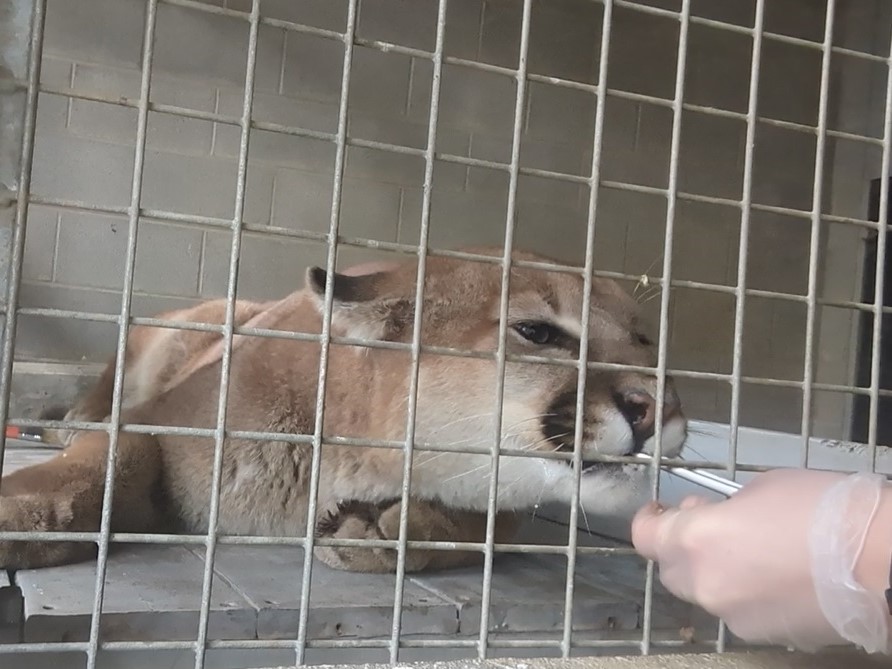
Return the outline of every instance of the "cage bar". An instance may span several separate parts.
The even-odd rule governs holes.
[[[396,577],[389,654],[391,664],[399,660],[400,639],[406,572],[407,532],[411,485],[412,467],[414,462],[416,419],[418,398],[425,283],[431,212],[431,202],[433,187],[434,163],[436,152],[447,5],[447,0],[439,0],[438,5],[434,56],[426,144],[424,155],[425,162],[420,229],[417,256],[417,269],[414,302],[411,349],[411,365],[406,416],[406,437],[403,455],[403,467],[401,487],[401,505],[399,521]]]
[[[114,97],[48,84],[39,84],[39,92],[136,109],[139,101],[126,97]],[[169,104],[152,102],[148,108],[154,112],[238,126],[238,117]],[[331,142],[336,142],[336,134],[277,123],[255,120],[251,128]],[[514,78],[518,75],[514,69],[444,55],[443,63]],[[607,88],[607,96],[668,108],[672,108],[672,99],[620,89]],[[595,85],[571,80],[528,73],[527,81],[547,84],[560,88],[580,90],[597,95],[600,89]],[[432,60],[434,53],[416,49],[411,49],[394,44],[355,38],[355,45]],[[348,144],[413,155],[423,155],[423,149],[359,138],[348,138]],[[683,102],[682,109],[707,115],[746,121],[746,113],[722,108]],[[757,115],[758,123],[802,133],[816,135],[819,128],[807,124]],[[508,171],[508,164],[450,154],[444,154],[437,159]],[[826,129],[827,136],[872,145],[882,146],[882,138],[834,129]],[[566,179],[584,179],[573,175],[560,175]],[[20,88],[26,88],[26,83],[20,82]]]
[[[880,174],[881,174],[877,236],[877,256],[874,287],[875,300],[872,311],[873,323],[871,334],[871,359],[870,402],[868,430],[868,445],[870,449],[870,470],[875,473],[877,462],[877,429],[880,391],[879,387],[880,375],[881,341],[884,309],[885,261],[887,250],[887,230],[889,202],[889,176],[892,163],[892,42],[890,42],[890,51],[887,63],[887,77],[884,103],[883,138],[882,153]]]
[[[521,147],[521,132],[526,93],[526,76],[529,47],[531,0],[523,0],[513,122],[512,147],[509,177],[507,208],[502,264],[499,315],[498,346],[496,356],[496,406],[494,414],[494,433],[492,445],[488,496],[486,533],[478,653],[480,660],[487,657],[492,588],[493,552],[499,472],[499,451],[502,440],[502,423],[504,403],[504,388],[507,353],[508,304],[514,235],[516,223],[517,190]]]
[[[348,100],[352,66],[352,58],[357,16],[357,0],[348,0],[346,32],[344,38],[344,54],[339,103],[336,151],[326,266],[326,280],[323,309],[322,333],[312,449],[312,462],[307,519],[298,632],[297,631],[295,667],[304,663],[307,641],[315,533],[314,534],[321,461],[322,435],[323,429],[329,355],[330,351],[334,282],[337,254],[337,243],[340,220],[341,194],[345,165]]]
[[[128,215],[128,226],[126,254],[114,373],[111,414],[108,429],[108,447],[104,485],[93,607],[91,616],[87,657],[87,669],[95,669],[98,656],[98,648],[108,557],[115,474],[120,431],[125,364],[133,290],[140,205],[141,200],[148,117],[148,102],[150,94],[157,0],[147,0],[141,67],[140,93],[135,150]]]
[[[255,73],[260,11],[260,0],[252,0],[242,114],[234,211],[231,227],[230,253],[227,284],[226,307],[223,329],[223,346],[216,421],[214,432],[214,452],[211,494],[198,629],[195,647],[195,669],[203,669],[205,665],[210,607],[210,599],[214,580],[213,566],[216,553],[222,476],[223,450],[226,437],[225,425],[227,415],[230,384],[235,306],[242,235],[242,220],[244,212]]]
[[[732,363],[730,429],[728,456],[728,475],[736,481],[740,413],[742,362],[743,353],[742,346],[745,318],[746,285],[751,207],[753,169],[759,82],[765,4],[764,0],[756,0],[749,86],[743,179],[738,261]],[[716,651],[724,652],[727,640],[727,629],[724,622],[720,621],[717,636]]]
[[[249,20],[247,12],[202,3],[195,0],[161,0],[167,4],[189,8],[196,11],[227,16],[244,20]],[[264,17],[262,24],[336,40],[340,38],[340,33],[333,31],[284,20]],[[632,0],[615,0],[615,6],[641,13],[655,15],[679,21],[683,20],[684,11],[676,11],[639,3]],[[691,16],[687,19],[691,24],[703,25],[736,33],[752,34],[753,29],[746,26],[698,16]],[[779,33],[765,31],[764,37],[771,40],[818,50],[823,50],[823,43]],[[832,45],[833,52],[875,62],[885,62],[885,57],[874,54]],[[603,4],[605,0],[590,0],[595,3]]]
[[[827,0],[819,100],[818,105],[818,119],[813,188],[811,230],[809,257],[806,330],[801,429],[803,441],[801,463],[804,468],[808,468],[809,458],[809,437],[811,433],[811,417],[813,400],[815,332],[816,311],[818,283],[818,262],[824,173],[824,165],[828,107],[835,4],[835,0]]]
[[[12,242],[10,252],[10,265],[5,304],[7,309],[3,323],[2,346],[2,367],[0,371],[0,425],[8,421],[19,295],[21,282],[33,160],[37,109],[37,86],[40,76],[46,5],[46,0],[39,0],[34,3],[28,51],[28,85],[24,113],[18,184]],[[2,476],[6,442],[5,430],[0,436],[0,478]]]
[[[598,95],[595,115],[587,217],[583,282],[583,304],[581,316],[577,376],[573,458],[574,480],[570,509],[567,551],[567,563],[563,633],[561,644],[562,657],[569,657],[572,645],[572,628],[578,534],[578,520],[581,479],[585,404],[591,311],[592,284],[594,273],[594,246],[599,190],[601,179],[601,160],[606,102],[604,95]],[[606,91],[613,4],[612,0],[604,0],[600,46],[599,51],[598,90]]]
[[[670,152],[668,196],[663,257],[663,276],[671,281],[673,253],[673,243],[681,134],[682,102],[684,96],[688,33],[690,22],[690,0],[682,0],[676,67]],[[653,461],[649,464],[653,472],[652,499],[656,501],[660,493],[660,462],[662,458],[662,436],[668,355],[669,322],[669,290],[662,290],[659,322],[656,407],[654,423],[655,427]],[[641,648],[643,654],[649,654],[652,634],[655,564],[649,560],[647,566],[645,588],[642,643]]]

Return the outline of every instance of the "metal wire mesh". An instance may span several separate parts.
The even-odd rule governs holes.
[[[737,462],[742,384],[800,389],[802,393],[802,464],[807,467],[814,391],[867,395],[870,399],[870,457],[874,469],[877,461],[876,424],[879,399],[892,393],[879,387],[881,318],[892,309],[883,305],[883,272],[876,272],[874,303],[826,299],[818,295],[818,267],[821,224],[844,224],[878,231],[878,268],[886,251],[888,180],[882,179],[879,221],[825,213],[822,208],[826,139],[834,138],[882,148],[882,175],[889,174],[892,145],[892,58],[833,45],[835,1],[828,0],[822,42],[764,31],[765,0],[756,0],[753,28],[692,15],[689,0],[676,12],[624,0],[596,0],[603,10],[597,83],[592,84],[528,72],[532,0],[523,0],[517,68],[508,68],[444,54],[447,0],[438,0],[435,49],[431,51],[356,36],[358,0],[350,0],[344,32],[263,16],[262,0],[253,0],[249,13],[189,0],[147,0],[139,99],[105,96],[39,82],[46,0],[36,0],[27,79],[16,83],[27,92],[25,127],[5,314],[0,375],[0,422],[17,427],[69,428],[107,431],[109,444],[101,528],[98,532],[31,532],[27,538],[50,541],[94,540],[99,548],[89,637],[85,642],[0,644],[0,654],[83,651],[90,669],[94,668],[100,651],[193,650],[196,668],[204,667],[208,649],[293,649],[299,665],[310,648],[382,648],[394,664],[406,648],[469,648],[482,658],[495,648],[555,648],[566,658],[576,649],[633,649],[645,654],[684,643],[653,638],[654,566],[647,565],[641,639],[581,639],[574,636],[572,623],[576,561],[579,555],[632,556],[632,549],[579,546],[577,533],[584,390],[588,371],[626,369],[651,373],[657,376],[655,472],[662,449],[663,408],[667,376],[729,383],[731,390],[730,435],[726,462],[667,460],[667,464],[725,470],[730,475],[767,468]],[[410,541],[407,535],[413,457],[420,451],[473,452],[469,449],[422,443],[415,438],[420,358],[423,353],[493,360],[498,371],[496,425],[501,426],[505,368],[509,361],[570,366],[578,370],[574,453],[541,454],[501,446],[498,432],[488,448],[476,452],[490,457],[487,528],[484,542]],[[661,286],[657,365],[651,368],[590,361],[584,343],[574,361],[508,354],[506,345],[509,282],[513,266],[582,274],[586,305],[591,299],[593,276],[636,281],[637,276],[596,270],[593,254],[600,188],[661,196],[667,201],[662,277],[651,280]],[[223,445],[226,438],[270,439],[313,447],[307,528],[313,528],[323,444],[348,445],[401,450],[404,455],[398,540],[358,540],[306,537],[223,536],[217,530]],[[422,308],[415,309],[411,344],[363,341],[334,336],[331,330],[334,274],[339,245],[417,255],[416,305],[422,305],[427,257],[445,256],[498,264],[501,274],[499,342],[495,354],[426,345],[421,340]],[[115,323],[118,331],[112,411],[109,424],[10,418],[9,409],[17,318],[21,315]],[[18,306],[26,225],[29,204],[128,216],[128,231],[121,307],[118,314]],[[37,101],[40,93],[136,109],[138,116],[130,201],[126,208],[30,193]],[[214,439],[214,470],[208,534],[178,535],[112,532],[112,479],[119,438],[132,433],[200,436]],[[116,542],[201,545],[205,550],[198,637],[193,641],[101,641],[101,621],[109,546]],[[215,428],[211,429],[121,423],[124,361],[130,324],[221,333],[224,344]],[[248,22],[249,34],[242,112],[238,117],[150,101],[156,16],[160,3]],[[131,316],[138,223],[151,219],[231,232],[224,325],[177,322]],[[234,212],[231,220],[147,208],[141,206],[148,112],[235,126],[240,130]],[[207,638],[216,548],[225,545],[294,545],[304,549],[300,610],[294,640],[217,640]],[[225,429],[233,337],[237,335],[320,342],[321,352],[313,434],[303,435]],[[234,325],[242,232],[327,243],[328,259],[321,336]],[[244,219],[249,144],[252,130],[327,141],[336,147],[329,230],[323,233],[248,224]],[[262,25],[337,42],[344,46],[336,132],[326,132],[256,120],[252,115],[258,34]],[[396,549],[398,558],[390,639],[311,639],[308,625],[314,550],[315,546],[358,546]],[[412,360],[405,441],[358,439],[323,434],[328,355],[332,343],[409,352]],[[428,60],[434,66],[425,149],[348,136],[352,55],[356,46]],[[346,151],[351,146],[423,158],[425,167],[419,244],[413,245],[343,236],[339,228]],[[468,550],[484,553],[479,638],[430,641],[405,637],[402,632],[406,556],[409,549]],[[500,455],[572,460],[576,477],[566,546],[496,543],[495,520]],[[428,247],[435,162],[507,172],[508,194],[503,257],[497,258]],[[510,77],[516,84],[510,161],[502,162],[440,152],[436,138],[443,64]],[[561,554],[567,558],[564,622],[559,639],[491,639],[492,578],[495,553]],[[512,260],[518,180],[523,175],[587,186],[589,190],[584,267]],[[588,177],[520,165],[521,135],[527,87],[530,82],[586,92],[596,97],[591,169]],[[606,102],[611,97],[672,109],[668,186],[664,188],[602,179],[601,162]],[[610,88],[608,54],[615,7],[679,22],[676,74],[672,99]],[[733,367],[729,374],[671,368],[668,360],[670,288],[690,288],[735,296]],[[678,175],[683,111],[746,122],[742,193],[739,200],[680,191]],[[720,205],[740,210],[739,255],[734,286],[672,278],[673,233],[679,201]],[[753,39],[746,113],[684,102],[688,31],[696,24]],[[745,376],[741,365],[745,302],[750,296],[802,303],[808,309],[803,380]],[[751,212],[766,212],[806,220],[811,224],[808,288],[806,295],[747,287],[747,246]],[[753,203],[754,139],[759,124],[816,137],[812,208],[802,209]],[[822,53],[818,122],[813,126],[759,115],[758,96],[762,43],[768,40]],[[871,377],[869,388],[815,381],[815,325],[819,306],[847,308],[873,314]],[[827,128],[831,57],[840,56],[886,65],[887,77],[883,138]],[[581,342],[586,342],[590,326],[588,309],[583,310]],[[632,457],[586,456],[604,462],[637,462]],[[722,627],[713,642],[720,652],[727,641]],[[0,532],[0,540],[22,537],[20,533]],[[652,496],[659,498],[659,476],[655,476]],[[0,436],[0,474],[6,437]]]

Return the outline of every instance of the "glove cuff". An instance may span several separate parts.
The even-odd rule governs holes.
[[[889,635],[887,611],[883,595],[869,591],[856,580],[854,572],[879,505],[886,478],[876,474],[857,473],[847,477],[834,485],[825,492],[816,508],[809,534],[812,573],[817,597],[821,610],[829,623],[843,638],[871,653],[887,652],[889,648]]]

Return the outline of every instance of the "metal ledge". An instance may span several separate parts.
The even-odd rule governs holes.
[[[644,657],[607,657],[576,659],[541,659],[432,662],[405,664],[398,665],[399,669],[839,669],[848,668],[869,669],[892,666],[892,659],[869,656],[855,651],[836,651],[813,655],[780,651],[766,651],[764,652],[715,654],[659,655]],[[350,665],[352,669],[393,669],[390,665],[378,664]],[[318,666],[318,669],[334,669],[345,665]]]

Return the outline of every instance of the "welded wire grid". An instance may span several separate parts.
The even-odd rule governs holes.
[[[828,137],[881,146],[883,177],[889,173],[892,144],[892,54],[881,56],[833,45],[834,0],[828,0],[823,41],[819,42],[764,31],[764,0],[757,0],[753,28],[690,15],[690,0],[677,13],[624,0],[592,0],[604,5],[597,84],[590,84],[527,72],[532,0],[523,0],[518,68],[509,68],[443,55],[447,0],[439,0],[434,52],[356,36],[357,0],[350,0],[344,33],[263,16],[261,0],[254,0],[249,13],[187,0],[147,0],[139,99],[109,97],[39,83],[46,1],[35,0],[28,78],[20,86],[28,91],[0,371],[0,422],[19,427],[69,428],[108,431],[110,444],[100,532],[36,532],[23,535],[36,540],[98,542],[99,554],[89,638],[86,642],[0,644],[0,653],[32,653],[74,650],[86,652],[88,668],[95,667],[99,650],[192,649],[199,669],[208,649],[294,649],[298,665],[309,648],[384,648],[395,663],[402,648],[473,648],[481,658],[494,648],[556,648],[567,657],[573,648],[633,648],[649,654],[654,646],[678,646],[684,642],[652,639],[654,568],[648,564],[642,637],[638,640],[573,638],[572,611],[576,558],[578,554],[632,555],[632,549],[577,546],[577,524],[584,388],[588,370],[632,369],[657,375],[656,457],[652,465],[656,469],[661,452],[663,404],[666,375],[728,382],[731,387],[731,428],[727,463],[666,460],[674,466],[725,469],[729,474],[766,469],[736,463],[741,384],[797,388],[803,391],[803,465],[807,465],[813,391],[868,395],[870,399],[869,447],[875,468],[878,399],[892,394],[879,388],[881,317],[892,310],[882,305],[883,272],[876,271],[874,304],[818,298],[817,269],[821,223],[842,223],[878,230],[877,267],[882,267],[886,248],[888,179],[882,179],[878,222],[821,212],[824,148]],[[584,343],[576,361],[561,361],[506,353],[507,301],[512,265],[582,274],[586,304],[590,301],[593,276],[633,280],[639,277],[595,270],[592,256],[600,187],[664,196],[667,202],[662,277],[652,280],[662,287],[657,366],[650,368],[589,361]],[[111,419],[109,423],[13,420],[8,415],[17,316],[22,315],[117,323],[119,329]],[[117,315],[58,309],[17,307],[27,218],[30,203],[128,216],[128,236],[121,309]],[[126,207],[44,197],[29,191],[38,93],[136,108],[138,117],[130,204]],[[215,446],[210,530],[206,535],[111,533],[112,475],[120,436],[132,433],[174,434],[213,437]],[[109,544],[123,542],[204,545],[205,557],[198,636],[194,641],[101,642],[100,625]],[[121,424],[122,375],[129,323],[222,333],[224,346],[216,426],[212,429]],[[231,231],[226,318],[222,325],[188,324],[130,316],[137,230],[140,220],[172,221]],[[156,11],[161,3],[247,21],[249,36],[242,114],[237,117],[151,102],[150,90]],[[142,208],[141,198],[148,111],[236,126],[241,130],[233,218],[223,219]],[[310,444],[313,456],[307,537],[220,536],[216,530],[224,437]],[[215,551],[219,544],[301,546],[305,551],[299,623],[293,640],[208,640],[208,626]],[[319,389],[313,435],[225,430],[232,342],[235,334],[321,342]],[[233,325],[241,239],[243,231],[328,243],[322,332],[320,336]],[[342,42],[344,54],[337,130],[333,134],[252,119],[252,105],[258,31],[264,25]],[[330,229],[323,233],[245,224],[243,219],[249,143],[252,129],[323,140],[336,145]],[[399,540],[315,539],[312,532],[322,443],[401,449],[404,457]],[[307,639],[314,545],[361,546],[397,549],[398,563],[390,639]],[[368,440],[322,435],[329,345],[334,342],[410,352],[412,360],[405,441]],[[362,341],[331,336],[333,281],[338,244],[417,255],[416,309],[411,344]],[[347,136],[347,118],[353,49],[356,45],[431,60],[433,73],[426,148],[420,149]],[[425,164],[420,243],[409,245],[342,236],[338,233],[346,146],[354,146],[423,157]],[[420,354],[424,353],[492,359],[497,367],[496,433],[488,450],[421,443],[414,438]],[[490,454],[492,458],[485,542],[407,541],[407,514],[413,454],[420,450]],[[480,631],[477,640],[401,638],[401,621],[407,549],[478,550],[485,553]],[[448,256],[501,265],[500,328],[496,354],[424,345],[420,340],[426,256]],[[508,172],[509,181],[504,254],[501,259],[427,247],[435,160]],[[569,459],[575,463],[576,478],[567,546],[494,543],[499,455]],[[516,88],[511,157],[508,164],[437,152],[437,127],[441,72],[444,64],[491,72],[515,79]],[[578,371],[574,453],[533,454],[500,446],[505,365],[510,361],[573,365]],[[559,554],[567,557],[564,625],[560,640],[490,638],[489,620],[493,557],[496,552]],[[588,177],[520,166],[521,124],[528,81],[576,89],[596,95],[592,164]],[[518,181],[521,174],[581,184],[589,187],[584,267],[511,260]],[[612,96],[672,109],[669,186],[661,188],[600,179],[606,97]],[[608,58],[612,13],[615,6],[679,21],[678,53],[674,95],[669,99],[610,88]],[[670,287],[694,288],[735,295],[733,364],[731,374],[668,368],[667,360]],[[736,286],[672,279],[672,244],[676,205],[679,200],[718,204],[740,209],[741,222]],[[741,199],[737,200],[678,191],[678,163],[683,111],[739,119],[747,123]],[[683,102],[688,30],[692,23],[744,34],[753,39],[747,112],[743,113]],[[743,376],[741,365],[745,298],[751,296],[801,302],[807,306],[806,355],[802,381]],[[808,292],[805,296],[745,287],[749,222],[752,211],[772,212],[811,221]],[[812,208],[807,211],[752,202],[753,149],[756,126],[761,124],[817,136]],[[762,43],[768,39],[823,53],[817,126],[759,116],[757,97]],[[814,382],[814,318],[818,306],[844,307],[874,314],[870,388]],[[827,129],[830,61],[833,54],[886,64],[887,76],[883,138]],[[583,343],[590,326],[588,309],[582,310]],[[724,627],[714,640],[718,650],[725,649]],[[633,462],[631,458],[600,456],[604,462]],[[4,532],[0,539],[23,538],[21,533]],[[659,497],[659,477],[654,477],[653,498]],[[0,468],[6,437],[0,436]]]

